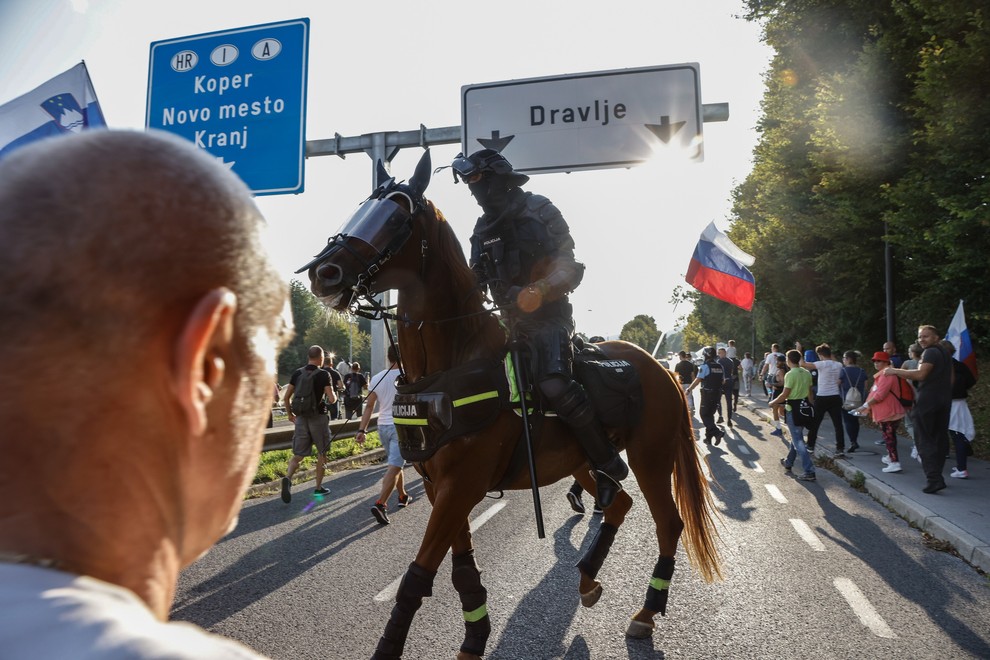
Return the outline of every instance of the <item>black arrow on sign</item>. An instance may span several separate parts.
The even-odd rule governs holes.
[[[663,143],[668,143],[672,136],[678,132],[686,123],[686,121],[675,122],[671,125],[669,116],[661,116],[659,125],[651,124],[644,125],[657,136]]]
[[[500,137],[500,130],[493,130],[489,139],[477,138],[477,141],[485,148],[492,149],[501,152],[514,139],[514,135],[511,135],[504,138]]]

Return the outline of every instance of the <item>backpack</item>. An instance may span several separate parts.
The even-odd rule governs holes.
[[[903,378],[897,376],[898,384],[898,390],[897,397],[903,408],[909,408],[913,406],[915,397],[915,392],[914,387]]]
[[[850,383],[850,387],[845,394],[842,408],[847,411],[854,410],[862,406],[863,402],[863,397],[858,388],[862,375],[860,373],[855,384]],[[848,373],[846,371],[846,379],[849,380]]]
[[[319,408],[322,397],[322,392],[318,397],[315,388],[315,377],[321,371],[319,368],[311,370],[303,368],[302,372],[299,376],[291,403],[291,409],[294,415],[299,416],[311,416],[319,414]]]

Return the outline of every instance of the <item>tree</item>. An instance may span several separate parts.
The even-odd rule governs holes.
[[[626,323],[620,332],[619,339],[633,343],[639,346],[648,352],[652,354],[661,334],[657,327],[655,319],[651,316],[647,315],[637,315],[634,319]]]

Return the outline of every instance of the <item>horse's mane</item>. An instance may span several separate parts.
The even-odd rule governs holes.
[[[458,321],[461,338],[473,338],[480,342],[482,332],[498,331],[496,335],[488,334],[487,341],[504,341],[504,335],[499,328],[493,315],[480,313],[485,309],[482,289],[478,282],[475,274],[469,266],[460,243],[443,214],[432,201],[426,199],[426,208],[423,213],[429,217],[424,227],[428,241],[437,254],[430,254],[431,262],[435,259],[441,263],[447,272],[451,287],[450,294],[455,306],[454,315],[466,317]]]

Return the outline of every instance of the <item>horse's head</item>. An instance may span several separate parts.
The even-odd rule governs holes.
[[[382,182],[346,221],[338,232],[329,238],[326,248],[296,273],[308,271],[312,292],[338,311],[347,308],[357,297],[371,295],[398,286],[389,280],[383,265],[397,256],[413,232],[413,219],[427,207],[423,195],[431,180],[431,159],[428,149],[421,158],[409,182],[396,182],[378,160],[378,180]]]

